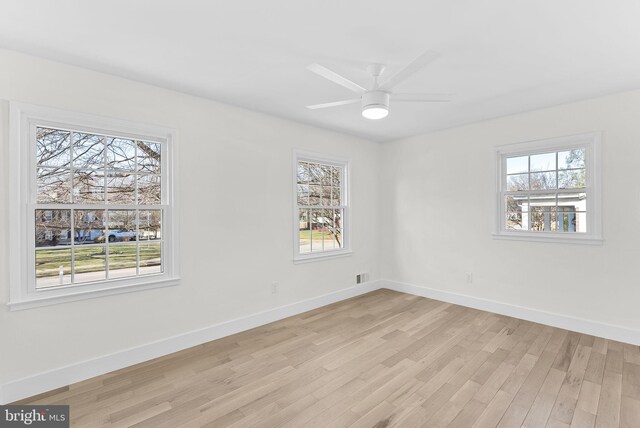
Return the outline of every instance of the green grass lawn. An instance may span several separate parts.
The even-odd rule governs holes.
[[[299,235],[301,240],[310,240],[312,236],[312,234],[310,230],[300,230]],[[322,232],[314,229],[313,234],[313,240],[322,240],[323,236],[322,237]],[[335,237],[327,231],[324,234],[324,240],[327,241],[332,241],[336,238]]]
[[[59,248],[57,249],[40,249],[36,251],[36,277],[42,277],[55,276],[59,275],[59,269],[62,265],[65,274],[69,274],[71,269],[71,248]],[[105,246],[95,247],[87,247],[77,246],[75,250],[74,259],[75,273],[97,272],[105,270],[106,250]],[[109,264],[110,270],[136,268],[136,245],[109,245]],[[140,243],[140,267],[160,265],[161,247],[160,242],[154,243]]]

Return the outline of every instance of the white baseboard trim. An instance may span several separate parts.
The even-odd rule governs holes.
[[[0,386],[0,405],[6,404],[143,362],[276,321],[353,297],[383,288],[513,317],[640,346],[640,331],[620,326],[538,310],[487,299],[389,280],[378,280],[276,308],[132,348],[5,383]]]
[[[569,316],[511,304],[447,291],[389,280],[380,280],[380,288],[385,288],[396,291],[415,295],[495,313],[586,334],[640,346],[640,331],[617,325],[609,324],[591,320]]]
[[[0,404],[5,404],[43,393],[116,370],[160,357],[214,340],[334,303],[379,289],[380,280],[367,283],[265,311],[197,330],[117,352],[93,359],[73,364],[13,381],[0,385]]]

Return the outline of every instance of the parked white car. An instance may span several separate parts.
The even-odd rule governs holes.
[[[108,233],[108,238],[107,238],[109,242],[124,241],[131,241],[136,239],[136,231],[130,230],[121,229],[119,230],[110,230]],[[98,238],[97,237],[96,242],[104,242],[105,238],[102,236]]]

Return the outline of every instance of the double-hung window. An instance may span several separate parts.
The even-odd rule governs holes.
[[[33,306],[175,283],[178,275],[174,247],[174,219],[171,175],[173,134],[171,130],[33,106],[12,104],[11,152],[12,166],[12,227],[11,244],[14,249],[11,280],[11,306],[16,308]]]
[[[601,241],[601,225],[599,151],[600,138],[598,134],[585,134],[561,138],[502,146],[497,149],[498,175],[498,195],[497,237],[551,241],[594,243]]]
[[[349,170],[347,161],[313,154],[295,153],[294,188],[295,197],[294,212],[294,260],[302,260],[343,254],[349,252],[349,215],[348,192],[348,176]]]

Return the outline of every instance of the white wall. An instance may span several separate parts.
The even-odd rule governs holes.
[[[381,145],[143,84],[0,49],[0,237],[0,311],[0,384],[262,311],[354,286],[355,273],[369,271],[373,280],[383,278],[640,330],[640,226],[639,162],[640,158],[640,92],[625,93],[493,120]],[[8,99],[178,128],[179,176],[182,285],[173,287],[12,312],[8,311],[8,226]],[[603,191],[604,245],[590,246],[492,240],[494,176],[493,146],[593,131],[603,131]],[[352,158],[352,256],[306,264],[292,264],[291,164],[293,148]],[[271,295],[271,281],[280,283],[280,294]],[[466,284],[466,272],[473,272],[474,284]]]
[[[379,145],[359,139],[275,118],[269,116],[102,74],[0,49],[0,234],[2,238],[0,250],[0,384],[269,309],[354,286],[356,273],[369,271],[373,280],[379,278],[377,252],[377,164]],[[179,169],[178,174],[182,282],[180,286],[94,299],[20,311],[9,312],[5,304],[9,300],[8,255],[12,245],[8,240],[8,99],[17,101],[172,127],[178,130]],[[352,162],[352,256],[298,265],[292,264],[292,153],[294,148],[350,158]],[[279,281],[279,294],[271,294],[271,281]]]
[[[614,95],[501,118],[383,145],[381,156],[384,163],[381,188],[381,203],[385,203],[382,220],[382,278],[525,307],[640,330],[640,122],[640,91]],[[494,185],[495,185],[493,146],[582,133],[602,130],[603,200],[603,227],[605,240],[603,246],[591,246],[496,240],[492,238]],[[473,284],[466,283],[466,272],[473,272]]]

